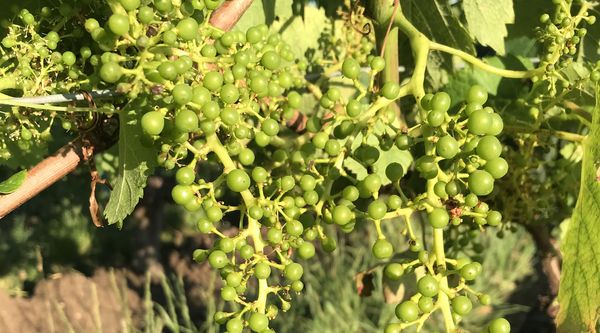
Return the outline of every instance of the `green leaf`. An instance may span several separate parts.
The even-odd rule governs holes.
[[[143,113],[143,106],[140,100],[134,100],[127,105],[120,114],[119,151],[119,175],[115,184],[107,205],[104,214],[110,224],[116,223],[120,223],[132,212],[139,200],[143,195],[143,190],[147,183],[147,179],[152,173],[155,166],[156,157],[157,153],[153,148],[142,145],[142,132],[138,121]]]
[[[367,140],[368,144],[377,148],[380,154],[378,159],[372,166],[373,173],[377,174],[382,181],[383,186],[392,183],[386,174],[386,170],[389,165],[393,163],[397,163],[401,165],[405,173],[411,165],[413,159],[411,154],[407,151],[403,151],[394,146],[393,146],[387,151],[380,149],[378,141],[372,142],[372,138],[377,138],[373,135],[368,135]],[[352,157],[348,156],[344,160],[343,166],[355,175],[357,180],[363,180],[369,173],[366,167]]]
[[[292,16],[292,6],[293,0],[255,0],[240,19],[235,26],[235,28],[245,32],[249,28],[253,26],[265,23],[265,24],[270,25],[278,18],[281,20],[286,20]]]
[[[558,333],[585,332],[596,332],[595,328],[600,310],[600,279],[598,273],[600,265],[600,254],[597,246],[600,241],[600,180],[600,145],[596,144],[600,141],[600,89],[596,90],[596,103],[590,133],[583,143],[583,158],[580,190],[578,200],[561,246],[563,260],[559,293],[558,298],[560,309],[557,317]]]
[[[279,31],[283,40],[288,42],[296,57],[303,58],[308,49],[319,50],[319,38],[325,29],[328,22],[324,8],[316,8],[312,6],[306,6],[304,10],[305,12],[305,17],[299,16],[292,16],[286,19],[280,16],[278,21],[274,22],[273,29]]]
[[[406,17],[413,25],[431,39],[435,41],[474,54],[474,50],[473,41],[467,30],[453,13],[450,7],[446,2],[431,0],[401,0],[402,10]]]
[[[508,35],[506,24],[514,23],[515,17],[512,0],[463,0],[463,8],[470,32],[472,33],[481,44],[491,46],[498,54],[505,54],[504,38]]]
[[[12,193],[15,191],[22,185],[26,178],[27,174],[27,170],[23,170],[21,171],[16,173],[4,181],[0,183],[0,194],[7,194]]]

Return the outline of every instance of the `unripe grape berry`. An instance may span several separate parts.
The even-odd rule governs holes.
[[[387,206],[383,200],[381,198],[370,203],[368,207],[368,213],[370,218],[375,220],[379,220],[383,218],[387,212]]]
[[[179,169],[176,173],[176,180],[178,184],[184,185],[188,185],[192,184],[195,180],[195,172],[193,168],[189,167],[184,167]]]
[[[182,20],[178,22],[177,27],[176,25],[178,35],[185,41],[191,41],[197,38],[198,32],[198,27],[199,29],[198,22],[193,18],[189,17]]]
[[[216,251],[212,251],[208,258],[209,263],[212,267],[216,269],[220,269],[226,266],[227,265],[229,261],[227,256],[223,251],[219,250],[214,250]]]
[[[434,109],[428,113],[427,117],[427,121],[430,126],[434,127],[438,127],[442,125],[445,121],[446,112],[438,109]]]
[[[478,196],[484,196],[489,194],[493,191],[494,183],[494,179],[491,174],[486,171],[481,170],[477,170],[470,174],[468,180],[468,184],[469,190]]]
[[[375,56],[370,62],[370,66],[373,71],[378,72],[382,71],[385,67],[385,61],[382,57],[378,56]]]
[[[444,113],[449,109],[451,103],[451,99],[449,95],[445,92],[441,91],[443,92],[438,92],[432,97],[431,102],[431,107],[433,111],[438,111]]]
[[[332,210],[332,219],[335,224],[341,225],[345,225],[351,221],[354,217],[352,212],[347,206],[343,205],[336,205]]]
[[[315,248],[313,244],[309,242],[303,242],[298,248],[298,256],[301,258],[306,260],[312,258],[315,254]]]
[[[502,145],[498,139],[495,136],[487,135],[482,137],[479,142],[476,149],[477,154],[484,160],[489,160],[494,159],[499,157],[502,151]]]
[[[248,325],[251,330],[258,333],[261,332],[265,331],[268,327],[269,323],[269,321],[268,317],[264,314],[256,312],[253,312],[250,317],[248,321]]]
[[[342,74],[346,77],[351,79],[355,79],[359,77],[358,76],[360,72],[360,64],[355,59],[351,58],[346,58],[343,63],[342,66]]]
[[[492,320],[488,326],[488,329],[489,333],[510,333],[511,327],[510,323],[505,319],[503,318],[499,318]]]
[[[372,248],[372,253],[376,259],[385,259],[390,258],[393,254],[394,250],[392,245],[388,240],[384,239],[378,239],[374,244]]]
[[[416,303],[412,301],[408,300],[397,305],[395,309],[395,313],[397,318],[404,322],[411,322],[417,320],[419,315],[419,309]]]
[[[386,265],[384,269],[384,276],[389,279],[392,280],[398,280],[403,276],[404,272],[404,268],[401,264],[397,263],[391,263],[387,265]]]
[[[287,264],[284,270],[284,275],[287,280],[294,281],[300,280],[303,274],[303,268],[300,264],[296,263]]]
[[[446,159],[450,159],[456,156],[459,151],[459,145],[457,141],[453,137],[449,135],[444,135],[446,136],[441,137],[436,144],[436,151],[437,155]]]
[[[461,316],[467,315],[472,309],[472,303],[470,299],[466,296],[456,296],[451,302],[452,310],[457,314]]]
[[[104,81],[108,83],[115,83],[120,80],[123,74],[123,70],[119,64],[115,62],[107,62],[109,63],[104,63],[101,67],[99,72],[100,78]]]
[[[123,36],[127,34],[129,30],[129,19],[126,15],[118,14],[115,14],[111,15],[108,21],[108,27],[115,35],[119,36]]]
[[[267,263],[263,262],[258,262],[254,267],[254,274],[257,279],[266,279],[270,276],[271,272],[271,268]]]
[[[387,81],[383,86],[381,90],[381,92],[382,96],[390,100],[393,100],[397,98],[400,91],[400,87],[397,83],[392,81]]]
[[[428,215],[428,219],[431,226],[438,229],[440,228],[444,228],[449,222],[450,217],[446,210],[447,209],[435,207]]]
[[[485,88],[479,85],[473,85],[469,90],[466,99],[468,103],[473,103],[481,105],[483,105],[487,102],[488,94]]]
[[[505,159],[501,158],[502,157],[498,157],[487,161],[484,168],[487,172],[491,174],[493,178],[498,179],[504,177],[507,173],[509,168],[508,164]]]
[[[240,192],[244,191],[248,189],[250,185],[250,178],[247,173],[243,170],[238,169],[234,169],[228,173],[226,181],[229,189],[235,192]]]
[[[420,293],[424,296],[429,297],[433,297],[437,295],[439,291],[439,284],[436,278],[431,275],[426,275],[421,278],[418,281],[417,285],[419,292]]]
[[[146,113],[142,116],[141,123],[142,130],[149,135],[159,135],[164,128],[164,116],[160,112],[156,111],[151,111]]]
[[[493,120],[491,115],[486,111],[482,109],[483,110],[476,110],[469,116],[467,124],[468,130],[472,133],[478,135],[485,135],[489,130],[492,125]]]
[[[481,265],[477,262],[473,262],[465,265],[460,269],[460,273],[461,277],[468,281],[471,281],[475,279],[480,273],[482,269]]]

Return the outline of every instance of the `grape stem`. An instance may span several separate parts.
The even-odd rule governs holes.
[[[223,165],[224,169],[223,173],[226,174],[231,171],[236,169],[236,165],[229,155],[226,148],[222,144],[216,134],[213,134],[207,137],[207,144],[211,151],[215,153]],[[248,215],[248,233],[252,239],[256,254],[263,255],[264,243],[261,234],[261,228],[259,223]],[[267,298],[269,291],[269,287],[266,279],[259,279],[259,288],[258,297],[255,304],[257,311],[265,314]],[[247,209],[252,206],[256,200],[250,191],[246,189],[240,193]]]

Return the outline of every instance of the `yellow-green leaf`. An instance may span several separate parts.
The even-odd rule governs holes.
[[[27,170],[23,170],[21,171],[16,173],[4,181],[0,183],[0,194],[7,194],[12,193],[15,191],[22,185],[26,178],[27,172]]]
[[[505,25],[514,23],[515,18],[512,0],[463,0],[463,7],[469,30],[481,44],[489,46],[500,54],[505,54],[504,38],[509,34]]]
[[[596,325],[600,308],[600,178],[600,116],[600,89],[596,91],[596,104],[590,133],[583,143],[583,156],[581,182],[578,200],[561,246],[563,262],[558,300],[561,308],[557,316],[558,332],[563,333],[586,332],[596,332]]]

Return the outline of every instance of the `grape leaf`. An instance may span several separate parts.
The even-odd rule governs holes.
[[[143,195],[143,190],[146,185],[147,179],[154,170],[157,153],[153,148],[142,145],[142,132],[140,128],[139,121],[142,114],[142,106],[140,100],[134,100],[127,105],[120,113],[119,152],[119,175],[115,184],[107,205],[104,214],[110,224],[117,223],[121,224],[124,219],[132,212],[139,200]]]
[[[583,158],[580,190],[576,206],[561,245],[563,261],[558,299],[560,308],[557,318],[558,333],[583,332],[596,332],[596,325],[600,308],[600,281],[598,274],[600,267],[600,251],[597,246],[600,241],[600,182],[600,145],[596,144],[600,141],[600,89],[596,91],[596,103],[590,133],[583,143]]]
[[[245,32],[249,28],[256,25],[265,23],[271,25],[276,19],[285,20],[293,16],[292,7],[293,0],[257,0],[252,2],[251,6],[247,10],[235,26],[235,28]]]
[[[471,53],[475,52],[472,39],[466,29],[453,13],[450,7],[446,2],[431,0],[402,0],[401,4],[403,12],[411,23],[428,37],[437,42]]]
[[[389,165],[393,163],[397,163],[401,165],[405,173],[406,173],[412,162],[412,156],[409,152],[400,150],[396,146],[392,146],[389,150],[385,151],[380,149],[379,144],[372,145],[379,150],[379,158],[372,166],[373,173],[377,174],[382,181],[383,186],[391,183],[390,179],[387,177],[386,170]],[[363,180],[369,173],[366,167],[352,157],[348,156],[344,160],[343,166],[355,175],[357,180]]]
[[[505,54],[504,38],[508,35],[506,24],[514,23],[515,17],[512,0],[463,0],[463,8],[468,25],[469,30],[481,44],[489,46],[495,50],[498,54]]]
[[[23,170],[21,171],[16,173],[12,175],[12,176],[0,183],[0,194],[7,194],[12,193],[15,191],[22,185],[26,178],[27,174],[27,170]]]
[[[281,18],[273,24],[273,28],[279,31],[283,40],[288,42],[296,57],[303,58],[308,49],[319,49],[319,38],[327,25],[328,21],[323,8],[316,8],[313,6],[305,6],[305,17],[299,16],[294,16],[285,20]]]

